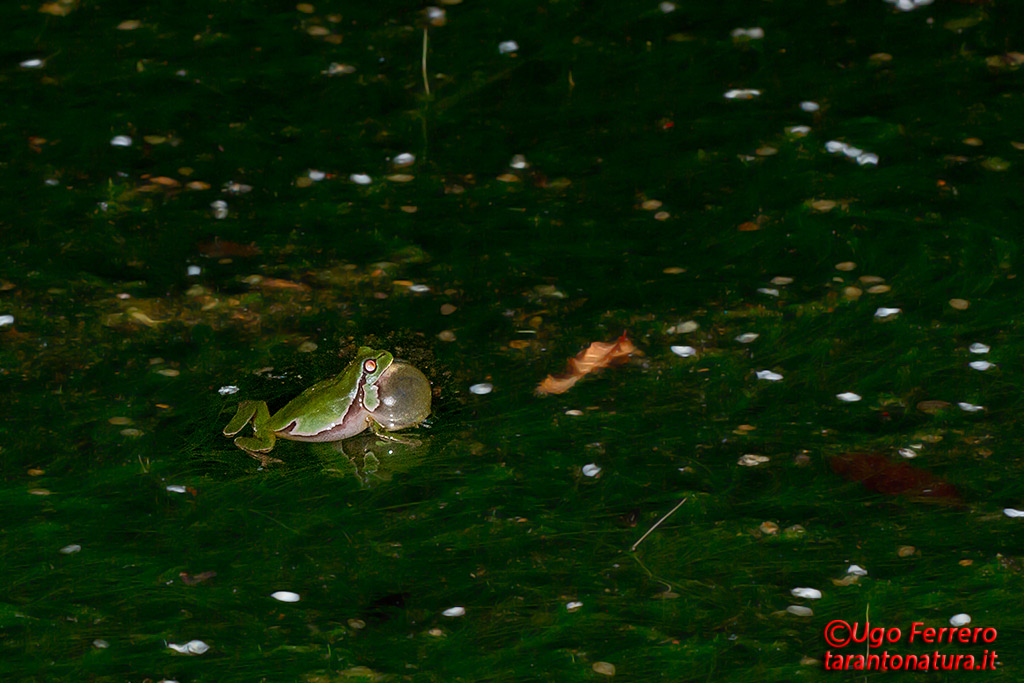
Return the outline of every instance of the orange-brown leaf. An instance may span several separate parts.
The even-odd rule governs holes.
[[[627,359],[629,355],[636,352],[636,348],[624,332],[622,336],[614,342],[609,343],[601,342],[594,342],[586,349],[575,357],[570,359],[566,373],[558,376],[549,375],[537,386],[536,393],[543,395],[564,393],[586,375],[621,362]]]

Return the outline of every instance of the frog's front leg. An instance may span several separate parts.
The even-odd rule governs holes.
[[[224,435],[229,437],[239,433],[251,420],[254,430],[254,435],[250,437],[239,436],[234,439],[234,444],[265,466],[272,462],[282,462],[267,455],[274,447],[276,440],[276,435],[268,426],[270,419],[269,410],[266,403],[262,401],[241,401],[235,416],[223,430]]]
[[[390,441],[399,443],[414,447],[422,445],[422,441],[408,437],[400,436],[388,431],[375,420],[371,417],[368,417],[369,427],[376,437],[384,441]]]

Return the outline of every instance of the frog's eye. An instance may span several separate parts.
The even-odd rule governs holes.
[[[364,361],[363,368],[365,373],[373,373],[377,368],[377,363],[375,359],[368,359]]]

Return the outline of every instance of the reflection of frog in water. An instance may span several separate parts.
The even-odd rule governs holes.
[[[309,388],[271,416],[264,401],[241,401],[234,417],[223,430],[224,436],[234,436],[251,422],[255,435],[235,437],[234,444],[265,465],[278,460],[269,456],[277,438],[311,442],[332,442],[350,438],[369,428],[381,439],[403,440],[386,433],[418,425],[430,414],[432,393],[430,383],[420,371],[410,364],[394,358],[391,353],[362,346],[354,360],[349,363],[339,375],[322,381]]]
[[[394,474],[411,469],[424,455],[423,443],[419,440],[383,441],[375,435],[367,433],[340,442],[320,444],[314,447],[314,451],[324,464],[324,471],[336,476],[354,476],[366,485],[390,480]]]

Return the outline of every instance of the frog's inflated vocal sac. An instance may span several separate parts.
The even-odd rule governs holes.
[[[338,441],[358,434],[369,428],[385,439],[384,433],[416,426],[429,415],[431,406],[431,385],[423,373],[409,363],[396,359],[387,351],[361,347],[355,359],[339,374],[311,386],[271,416],[265,401],[241,401],[234,417],[223,430],[225,436],[234,436],[252,421],[255,435],[235,437],[234,444],[264,464],[281,461],[269,456],[277,438],[314,442]]]

